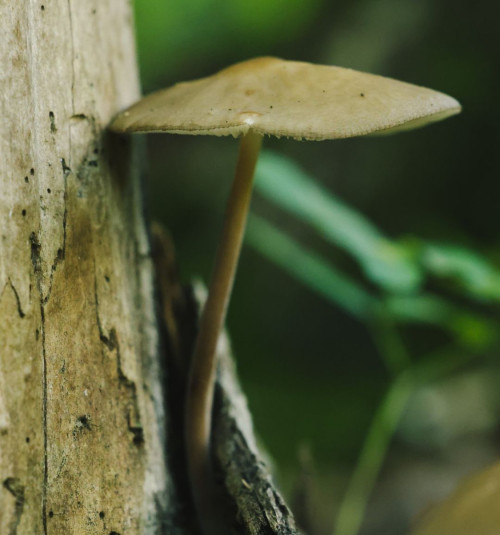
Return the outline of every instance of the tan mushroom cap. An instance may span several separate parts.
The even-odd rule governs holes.
[[[226,135],[239,136],[251,130],[262,135],[284,136],[300,139],[317,140],[342,138],[410,129],[443,119],[460,111],[460,104],[450,96],[429,89],[383,77],[340,67],[315,65],[303,62],[287,61],[271,57],[261,57],[236,64],[206,78],[178,84],[147,96],[117,116],[109,127],[116,132],[161,132],[198,135],[206,134],[220,136]]]

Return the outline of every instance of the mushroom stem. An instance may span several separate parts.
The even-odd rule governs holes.
[[[250,131],[241,138],[238,158],[233,185],[227,202],[222,233],[208,294],[199,325],[199,329],[191,362],[186,404],[185,424],[187,459],[190,482],[196,509],[205,534],[212,532],[214,509],[211,499],[213,495],[210,447],[211,422],[216,366],[216,354],[217,344],[225,319],[246,225],[251,198],[254,172],[262,141],[262,135]]]

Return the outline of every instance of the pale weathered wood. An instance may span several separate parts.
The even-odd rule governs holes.
[[[113,114],[139,97],[130,5],[127,0],[0,0],[0,533],[11,535],[159,534],[178,535],[196,532],[183,457],[183,382],[196,328],[196,304],[184,298],[178,282],[171,273],[173,258],[157,263],[164,301],[169,303],[164,319],[171,354],[167,370],[160,363],[160,343],[153,292],[152,258],[144,220],[136,140],[108,135],[105,128]],[[229,506],[227,520],[228,533],[296,533],[290,513],[274,489],[255,444],[250,417],[233,371],[228,346],[222,345],[217,407],[215,453],[225,501]]]
[[[113,114],[139,97],[131,12],[128,0],[0,0],[0,484],[0,534],[118,534],[161,533],[160,523],[168,522],[168,497],[172,492],[165,464],[165,417],[152,286],[151,258],[142,213],[142,201],[135,159],[138,151],[130,140],[109,138],[103,131]]]

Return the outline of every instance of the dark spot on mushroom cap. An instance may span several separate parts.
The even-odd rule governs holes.
[[[363,97],[366,95],[364,93],[360,93],[360,96]]]
[[[249,60],[224,69],[208,77],[175,85],[147,96],[119,114],[109,126],[114,132],[153,132],[188,133],[194,135],[245,135],[250,123],[245,116],[234,117],[232,112],[244,110],[250,100],[248,93],[255,90],[251,100],[260,108],[263,104],[269,112],[269,100],[279,102],[279,106],[273,110],[272,119],[264,114],[251,123],[253,129],[265,135],[282,136],[313,140],[334,139],[401,130],[403,125],[408,129],[446,118],[461,111],[459,103],[449,96],[425,88],[370,74],[339,67],[288,61],[268,57]],[[383,112],[389,105],[394,112],[389,115]],[[365,97],[370,91],[370,100],[359,96],[362,91]],[[216,114],[206,112],[212,108],[218,110]],[[254,82],[257,78],[260,82],[258,87]],[[303,79],[307,84],[296,83]],[[371,101],[363,104],[360,99]],[[432,99],[434,107],[428,107]],[[442,113],[435,113],[440,108]]]
[[[23,217],[26,216],[26,209],[23,209],[22,212],[21,211]]]
[[[25,441],[27,442],[25,443],[30,443],[30,437],[26,437]]]

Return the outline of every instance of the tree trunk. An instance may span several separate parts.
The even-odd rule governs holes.
[[[152,265],[143,216],[134,140],[108,138],[103,131],[113,114],[139,97],[130,4],[125,0],[10,0],[0,0],[0,182],[0,483],[0,534],[157,533],[170,486],[165,465],[164,404],[158,354],[158,339],[152,294]]]
[[[0,533],[8,535],[84,535],[185,534],[197,532],[184,463],[183,429],[183,383],[196,329],[198,302],[189,290],[184,293],[175,277],[174,263],[167,246],[159,245],[155,260],[162,297],[163,321],[159,326],[154,289],[153,260],[144,219],[137,140],[108,135],[104,129],[113,115],[139,97],[131,12],[128,0],[0,0],[0,388]],[[214,460],[227,513],[227,534],[297,534],[290,512],[272,485],[257,448],[249,414],[234,373],[227,340],[222,339],[215,411]],[[161,344],[160,333],[165,333],[169,344]],[[170,347],[168,360],[162,347]]]

